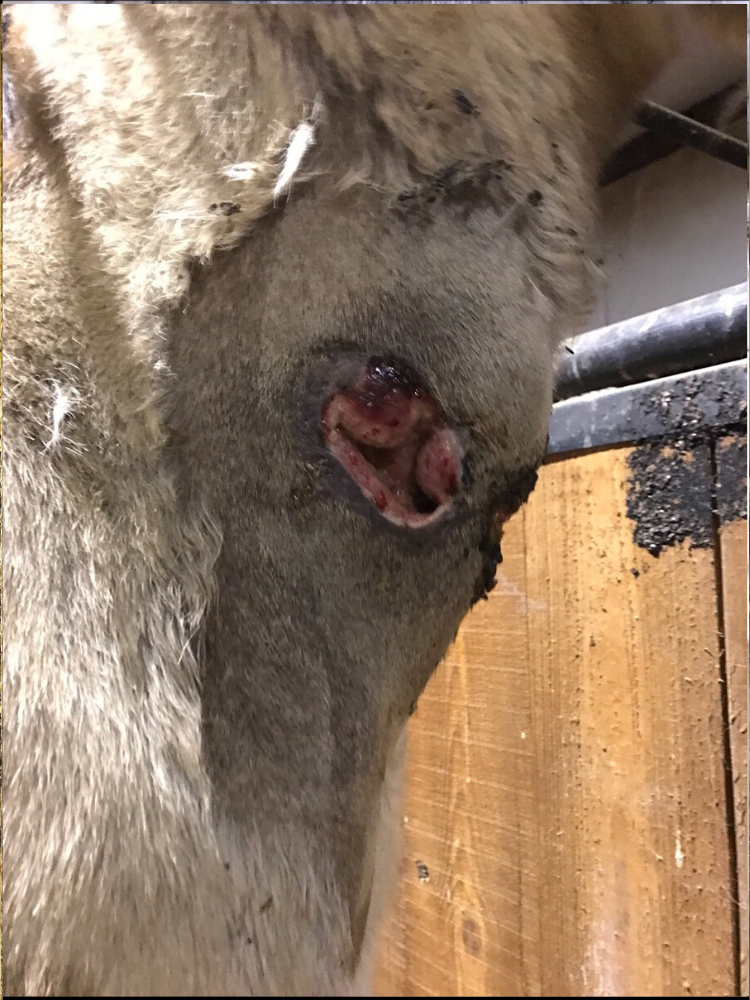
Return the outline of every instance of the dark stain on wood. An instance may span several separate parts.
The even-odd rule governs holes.
[[[627,514],[635,523],[633,534],[635,543],[657,557],[664,548],[689,540],[692,548],[707,548],[713,544],[712,483],[710,445],[706,443],[695,443],[683,438],[669,443],[652,441],[633,450],[628,461],[631,473],[628,484]]]
[[[417,875],[419,880],[423,882],[429,881],[429,871],[427,865],[421,861],[417,861],[416,864]]]
[[[473,956],[477,956],[481,953],[482,947],[481,935],[476,921],[470,917],[465,917],[462,923],[462,941],[464,949],[466,953]]]
[[[715,454],[716,464],[716,503],[719,520],[722,525],[737,519],[747,519],[747,493],[748,481],[747,436],[730,435],[717,442]]]

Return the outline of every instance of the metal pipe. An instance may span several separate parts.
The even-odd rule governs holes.
[[[656,133],[672,136],[683,144],[699,150],[727,162],[744,170],[748,170],[748,144],[677,112],[646,100],[640,106],[634,116],[634,122]]]
[[[646,130],[615,151],[602,169],[599,182],[603,187],[668,156],[683,147],[683,142],[671,134]],[[739,117],[740,101],[742,105],[742,117],[747,115],[747,94],[746,81],[729,86],[682,112],[687,118],[716,129],[721,118],[728,115],[727,123]]]
[[[551,416],[547,454],[557,454],[676,436],[694,437],[706,433],[712,435],[747,426],[747,360],[740,360],[630,386],[605,389],[562,401],[554,405]]]
[[[748,286],[746,282],[583,334],[567,342],[557,375],[555,399],[561,400],[599,389],[628,385],[740,359],[747,356],[747,330]]]

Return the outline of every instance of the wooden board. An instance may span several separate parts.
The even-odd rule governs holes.
[[[691,548],[688,540],[654,555],[635,545],[626,506],[629,448],[571,457],[545,466],[530,504],[508,525],[496,590],[467,619],[456,642],[421,699],[412,723],[404,819],[405,848],[401,882],[384,934],[377,994],[411,996],[734,996],[730,854],[723,752],[722,705],[713,547]],[[685,458],[710,485],[710,456],[707,449]],[[711,517],[711,496],[707,488],[706,517]]]
[[[717,442],[716,455],[720,524],[721,571],[730,743],[738,873],[740,996],[747,996],[749,991],[748,960],[748,943],[750,936],[748,917],[748,620],[747,594],[748,576],[748,535],[746,514],[747,466],[746,437],[728,436]]]
[[[527,642],[526,616],[515,611],[526,607],[522,538],[508,546],[491,601],[478,605],[437,675],[420,700],[410,732],[407,804],[404,817],[405,855],[402,877],[403,896],[387,927],[388,959],[381,968],[380,995],[519,995],[538,992],[537,964],[524,961],[525,952],[537,953],[537,865],[529,866],[526,857],[538,827],[532,788],[531,693],[525,673]],[[519,519],[510,533],[524,530]]]

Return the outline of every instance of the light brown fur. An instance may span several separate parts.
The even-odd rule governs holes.
[[[440,398],[472,419],[484,456],[478,464],[477,524],[496,478],[539,461],[552,391],[554,349],[581,320],[596,268],[591,263],[595,174],[634,102],[674,49],[670,10],[627,6],[358,6],[321,9],[318,5],[59,5],[17,6],[5,55],[14,75],[19,119],[6,157],[4,218],[4,990],[16,995],[360,995],[364,991],[396,846],[395,826],[407,712],[469,605],[465,582],[455,591],[440,553],[424,555],[424,582],[415,584],[415,621],[408,618],[409,560],[339,502],[287,509],[279,498],[288,496],[275,468],[264,471],[246,505],[258,510],[243,530],[242,498],[231,497],[242,440],[264,440],[255,410],[245,424],[225,418],[214,390],[244,359],[261,414],[273,414],[275,379],[287,378],[306,326],[304,352],[322,344],[328,314],[358,330],[382,323],[379,341],[422,362]],[[287,643],[322,660],[340,655],[343,675],[312,660],[293,663],[292,694],[277,694],[289,756],[252,756],[227,698],[207,731],[201,638],[213,604],[240,616],[260,587],[265,596],[251,633],[268,631],[269,660]],[[456,224],[448,214],[419,229],[391,222],[390,205],[452,166],[470,178],[489,161],[513,165],[501,183],[502,211],[483,208]],[[306,489],[293,433],[285,424],[269,433],[261,457],[277,444],[294,472],[291,486]],[[351,745],[336,741],[339,722],[316,736],[320,714],[340,707],[363,718]],[[446,288],[468,301],[449,338],[436,303]],[[294,595],[300,603],[320,584],[319,608],[305,618],[285,589],[297,580],[295,566],[313,566]],[[277,189],[301,125],[312,138],[292,181]],[[237,355],[233,330],[267,331]],[[420,328],[411,341],[396,328],[411,308]],[[228,745],[242,761],[228,773],[220,763]],[[240,607],[220,603],[230,591],[252,595]],[[257,691],[258,704],[276,704],[271,682]],[[346,674],[346,664],[371,664],[372,677]],[[357,311],[387,292],[398,304]],[[379,665],[371,636],[387,631]],[[480,556],[455,581],[475,578]],[[421,660],[390,677],[387,665]],[[334,551],[337,538],[359,558]],[[456,106],[462,94],[476,114]]]

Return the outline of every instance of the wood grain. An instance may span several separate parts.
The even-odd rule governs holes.
[[[426,690],[412,724],[405,816],[405,853],[400,887],[383,940],[377,995],[428,996],[718,996],[734,995],[730,856],[726,812],[715,571],[712,548],[691,549],[687,541],[654,557],[633,544],[633,523],[625,516],[629,448],[567,458],[545,467],[530,503],[507,527],[497,589],[467,619],[452,650]],[[711,461],[707,451],[690,457],[696,463]]]
[[[748,620],[747,592],[748,580],[748,535],[746,515],[742,519],[741,511],[731,510],[731,504],[720,505],[722,520],[720,527],[721,569],[726,667],[736,844],[738,872],[740,996],[747,996],[749,992],[749,976],[748,943],[750,936],[748,917]],[[739,440],[734,437],[727,437],[717,442],[716,463],[720,485],[726,477],[737,478],[737,468],[724,469],[726,456]],[[732,483],[731,487],[744,493],[747,486],[746,476],[744,482]]]
[[[434,680],[420,700],[410,733],[407,807],[404,816],[405,854],[401,895],[383,939],[387,954],[378,984],[381,995],[522,995],[539,991],[534,966],[524,961],[525,952],[538,950],[536,867],[526,865],[524,843],[532,841],[538,823],[531,789],[530,694],[524,671],[527,643],[526,618],[516,610],[525,607],[523,544],[521,536],[508,548],[491,601],[478,604]],[[524,529],[520,519],[508,530],[509,539]],[[402,987],[400,992],[389,992],[395,981]]]

